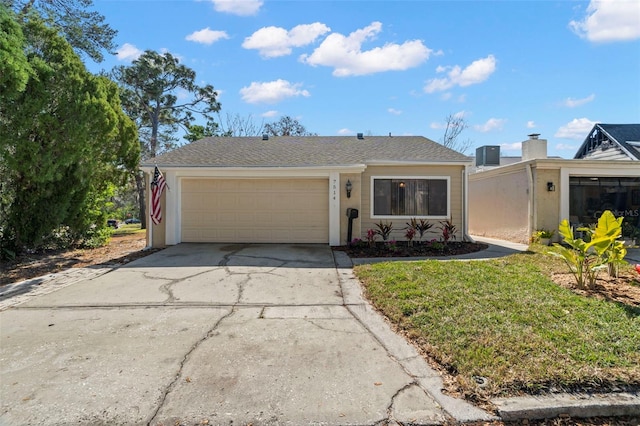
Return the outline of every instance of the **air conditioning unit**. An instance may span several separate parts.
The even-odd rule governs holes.
[[[500,166],[500,146],[483,146],[476,149],[476,166]]]

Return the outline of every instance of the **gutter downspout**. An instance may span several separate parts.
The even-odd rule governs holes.
[[[535,191],[533,175],[532,167],[532,163],[529,163],[526,168],[527,172],[528,186],[527,190],[528,190],[529,201],[528,202],[528,232],[527,239],[533,234],[535,205]]]
[[[475,242],[468,233],[468,176],[468,172],[469,166],[465,165],[464,169],[462,171],[462,208],[463,240],[470,242]]]

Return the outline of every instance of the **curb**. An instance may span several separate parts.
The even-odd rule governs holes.
[[[498,414],[502,420],[509,421],[569,417],[579,418],[602,417],[640,416],[640,393],[585,394],[561,394],[550,396],[536,396],[505,398],[495,399],[491,401],[498,409]]]

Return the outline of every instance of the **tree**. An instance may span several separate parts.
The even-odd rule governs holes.
[[[252,115],[250,115],[243,117],[239,114],[232,115],[227,112],[224,123],[220,116],[219,120],[223,129],[222,136],[244,137],[247,136],[261,136],[264,132],[264,120],[260,124],[256,124],[253,119]]]
[[[187,141],[192,142],[208,137],[235,137],[258,136],[263,134],[264,122],[256,125],[251,114],[245,117],[238,114],[234,115],[227,113],[224,121],[218,111],[217,115],[219,123],[209,123],[206,127],[201,125],[189,125],[188,132],[184,137]]]
[[[304,126],[295,119],[289,116],[283,116],[279,121],[266,124],[264,128],[265,133],[272,136],[317,136],[317,134],[308,132]]]
[[[13,9],[21,22],[26,21],[31,13],[35,12],[41,16],[48,18],[47,22],[54,27],[80,55],[86,55],[96,62],[101,62],[104,58],[102,51],[112,52],[115,47],[113,40],[118,33],[104,22],[106,18],[97,12],[89,10],[93,5],[93,0],[0,0],[4,4]]]
[[[8,102],[18,93],[23,91],[29,78],[31,70],[24,50],[25,44],[24,36],[21,28],[10,10],[0,3],[0,86],[2,89],[0,92],[0,102],[4,103]]]
[[[208,129],[216,129],[217,125],[212,115],[220,110],[220,104],[217,100],[217,93],[212,85],[200,86],[195,83],[196,74],[193,70],[179,63],[179,59],[167,52],[163,54],[147,50],[129,66],[118,66],[112,72],[113,77],[123,87],[122,98],[125,111],[135,122],[139,132],[142,156],[145,160],[152,158],[165,151],[173,148],[177,145],[176,132],[180,128],[186,131],[191,139],[197,137]],[[140,216],[142,227],[146,228],[145,200],[144,193],[145,189],[142,175],[137,173],[136,180],[140,203]],[[206,119],[207,123],[203,129],[194,129],[195,113]],[[190,95],[186,100],[183,96],[178,97],[178,93]]]
[[[445,119],[445,131],[443,136],[440,141],[441,144],[446,147],[464,154],[472,145],[472,141],[468,139],[462,140],[459,139],[461,134],[468,126],[464,117],[462,114],[449,114]]]
[[[34,76],[27,81],[25,88],[12,102],[0,104],[0,164],[4,168],[0,198],[2,216],[0,220],[0,256],[27,248],[36,249],[45,247],[54,238],[62,238],[68,243],[86,242],[106,236],[106,220],[103,205],[112,194],[116,185],[121,184],[127,171],[135,168],[139,160],[139,148],[135,126],[122,110],[116,84],[104,77],[90,74],[70,45],[53,29],[32,14],[23,25],[28,62]]]
[[[217,123],[211,123],[205,126],[195,124],[187,126],[187,133],[182,137],[189,142],[194,142],[201,139],[208,137],[217,136],[228,136],[226,135],[221,135],[219,128]]]

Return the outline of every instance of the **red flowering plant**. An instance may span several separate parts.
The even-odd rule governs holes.
[[[405,236],[408,242],[408,246],[413,246],[413,240],[416,234],[416,230],[413,228],[407,228],[405,234]]]
[[[372,247],[376,244],[375,243],[377,232],[373,229],[368,229],[366,239],[369,246]]]

